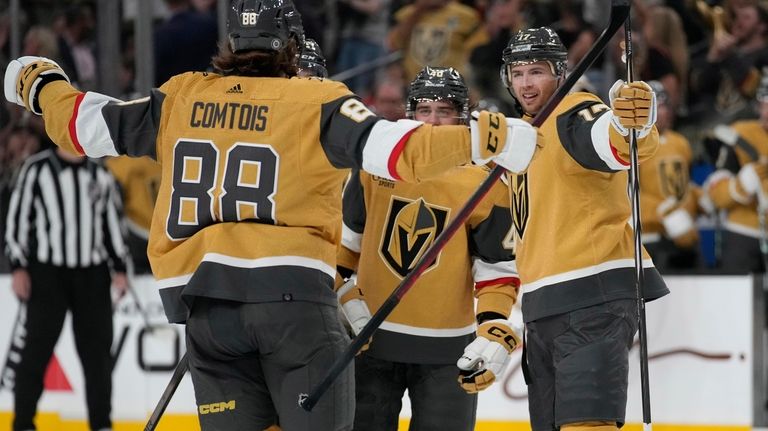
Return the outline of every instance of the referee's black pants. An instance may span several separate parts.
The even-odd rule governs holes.
[[[43,388],[44,374],[61,331],[67,310],[72,311],[72,324],[76,348],[83,368],[89,421],[91,429],[111,428],[111,346],[113,334],[112,308],[110,290],[111,278],[106,264],[93,267],[73,269],[32,262],[28,268],[31,280],[31,295],[27,304],[26,341],[17,370],[14,391],[14,409],[13,431],[34,430],[33,420]]]

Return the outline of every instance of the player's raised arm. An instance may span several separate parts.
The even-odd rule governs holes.
[[[155,143],[159,121],[160,106],[164,97],[162,91],[154,89],[149,97],[126,102],[95,92],[81,92],[71,85],[67,76],[57,63],[44,57],[24,56],[10,62],[5,74],[4,91],[7,100],[17,104],[38,115],[43,115],[47,134],[59,146],[73,153],[95,157],[126,154],[134,156],[148,155],[155,158]]]

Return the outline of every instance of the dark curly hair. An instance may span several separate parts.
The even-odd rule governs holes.
[[[218,54],[212,58],[212,63],[215,69],[225,76],[229,75],[259,77],[292,77],[297,75],[297,63],[298,45],[292,37],[281,51],[251,50],[237,53],[233,53],[227,41],[220,43]]]

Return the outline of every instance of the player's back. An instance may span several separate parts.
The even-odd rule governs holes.
[[[295,300],[304,299],[333,302],[332,291],[318,288],[331,285],[335,272],[335,248],[340,236],[341,186],[347,172],[334,168],[321,144],[322,111],[326,104],[348,98],[351,94],[343,84],[312,79],[256,78],[197,73],[189,73],[175,77],[159,89],[164,96],[157,140],[157,155],[163,166],[163,178],[153,221],[150,250],[153,269],[165,289],[165,296],[176,296],[180,293],[249,301]],[[310,286],[306,288],[285,288],[300,285]]]

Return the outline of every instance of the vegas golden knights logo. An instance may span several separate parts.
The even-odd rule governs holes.
[[[411,54],[417,63],[424,65],[437,64],[441,62],[447,51],[448,42],[450,35],[450,30],[444,27],[437,27],[422,25],[416,27],[413,32],[409,46]]]
[[[527,173],[519,175],[509,174],[510,186],[510,197],[512,222],[516,237],[520,240],[522,240],[529,216],[529,209],[530,207],[527,180]]]
[[[666,159],[659,162],[658,168],[660,185],[660,189],[664,197],[673,197],[678,201],[684,199],[689,182],[688,173],[684,166],[683,162],[679,159]]]
[[[402,278],[406,276],[417,261],[421,258],[444,228],[449,210],[426,203],[422,198],[413,200],[392,196],[390,204],[390,208],[382,238],[380,252],[384,260],[391,270]],[[436,264],[436,260],[430,263],[430,268]]]

